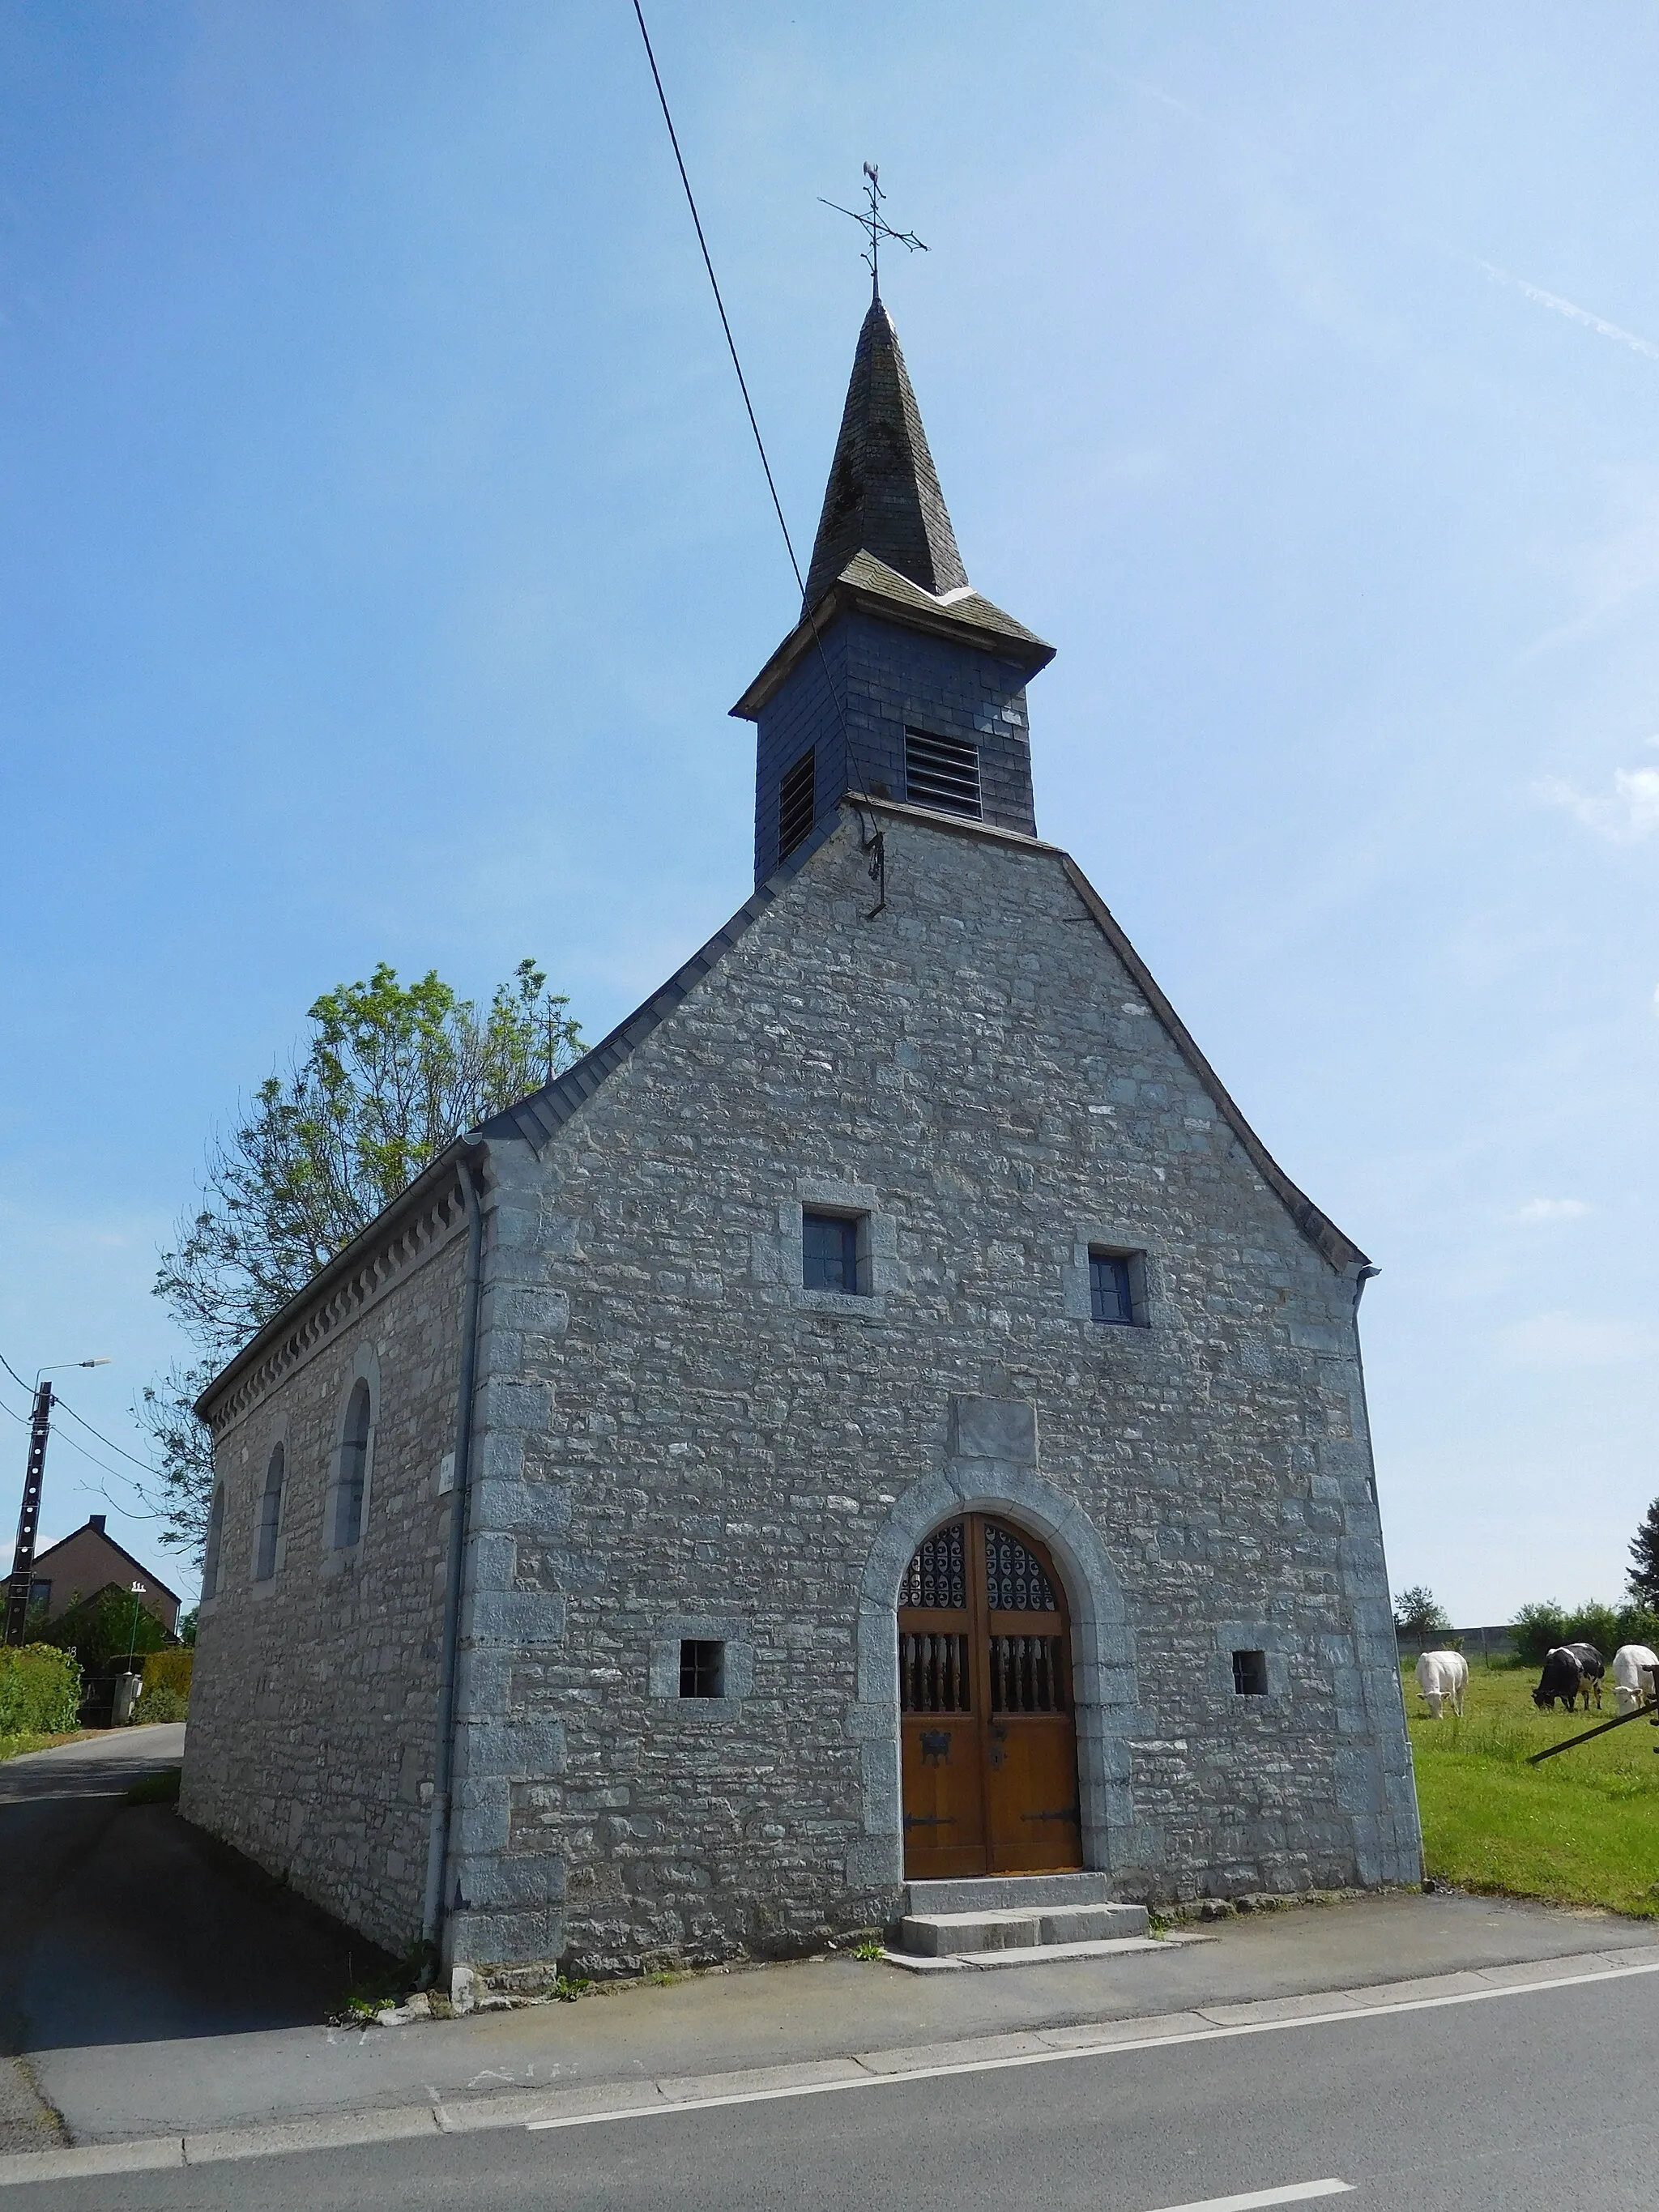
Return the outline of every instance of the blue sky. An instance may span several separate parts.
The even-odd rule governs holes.
[[[1653,1169],[1659,986],[1659,144],[1650,123],[1659,21],[1644,7],[989,4],[770,8],[656,0],[652,27],[788,514],[809,544],[866,287],[854,233],[817,198],[850,198],[868,157],[928,247],[885,280],[973,580],[1060,648],[1031,695],[1040,827],[1079,855],[1276,1157],[1383,1268],[1364,1303],[1365,1351],[1393,1581],[1430,1581],[1462,1620],[1500,1620],[1528,1597],[1617,1592],[1630,1530],[1656,1492]],[[0,1073],[0,1350],[19,1370],[99,1352],[112,1364],[64,1382],[72,1405],[131,1449],[127,1402],[177,1348],[149,1283],[211,1133],[296,1039],[313,997],[383,958],[485,994],[526,951],[540,957],[597,1037],[747,893],[752,738],[725,712],[791,622],[792,592],[627,3],[15,0],[0,10],[0,703],[6,824],[0,939],[9,1019]],[[103,1509],[101,1473],[54,1442],[46,1533]],[[21,1480],[24,1430],[0,1419],[0,1490]]]

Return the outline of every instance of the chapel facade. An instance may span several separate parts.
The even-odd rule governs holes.
[[[890,319],[877,300],[861,331],[800,620],[733,710],[757,726],[756,890],[665,986],[568,1073],[455,1144],[221,1373],[199,1403],[214,1435],[216,1477],[182,1809],[395,1952],[424,1931],[450,1960],[617,1974],[656,1961],[783,1954],[896,1920],[909,1882],[1091,1869],[1127,1901],[1418,1881],[1420,1846],[1370,1446],[1356,1314],[1370,1263],[1266,1152],[1081,869],[1036,832],[1025,690],[1053,651],[969,584]]]

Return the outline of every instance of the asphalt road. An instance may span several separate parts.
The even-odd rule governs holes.
[[[1650,2212],[1659,2197],[1659,2122],[1653,2106],[1659,1977],[1644,1976],[1504,1998],[1115,2054],[538,2132],[514,2130],[15,2188],[3,2192],[9,2211],[185,2212],[207,2207],[469,2208],[579,2208],[581,2212],[731,2212],[733,2206],[836,2212],[897,2204],[912,2212],[1018,2207],[1020,2212],[1147,2212],[1323,2179],[1347,2182],[1354,2212],[1535,2212],[1589,2203],[1601,2212]]]
[[[170,1807],[129,1805],[125,1792],[136,1779],[180,1761],[185,1732],[182,1725],[135,1729],[0,1764],[0,2150],[41,2148],[61,2138],[39,2095],[41,2053],[97,2051],[107,2078],[117,2046],[151,2046],[167,2039],[225,2037],[316,2023],[374,1951],[354,1939],[240,1858],[182,1822]],[[11,2063],[16,2053],[31,2054],[27,2072]],[[48,2102],[62,2094],[46,2084]]]

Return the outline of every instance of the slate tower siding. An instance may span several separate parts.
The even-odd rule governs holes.
[[[822,635],[823,654],[806,653],[757,717],[756,880],[763,883],[779,863],[779,790],[782,777],[810,745],[815,749],[816,812],[826,817],[844,791],[884,785],[891,798],[906,799],[904,730],[909,726],[971,744],[979,755],[984,820],[1000,826],[1034,835],[1035,817],[1024,672],[1009,661],[863,613],[836,619]]]
[[[895,1712],[873,1730],[858,1697],[861,1590],[901,1501],[959,1469],[961,1405],[982,1399],[1030,1411],[1035,1465],[1006,1464],[1000,1495],[1059,1497],[1095,1534],[1124,1596],[1117,1670],[1133,1687],[1102,1720],[1092,1850],[1131,1898],[1415,1880],[1419,1843],[1356,1342],[1356,1268],[1335,1268],[1297,1231],[1094,922],[1053,850],[890,815],[887,910],[873,921],[857,835],[845,822],[702,983],[545,1147],[492,1143],[491,1301],[478,1413],[483,1445],[463,1698],[468,1762],[458,1833],[458,1956],[560,1959],[591,1972],[803,1946],[891,1913],[900,1871]],[[801,1202],[863,1206],[870,1215],[874,1294],[844,1299],[799,1288]],[[1149,1327],[1107,1328],[1086,1319],[1086,1252],[1092,1238],[1145,1250]],[[726,1638],[728,1697],[678,1698],[678,1638]],[[1269,1696],[1234,1694],[1232,1649],[1268,1652]]]

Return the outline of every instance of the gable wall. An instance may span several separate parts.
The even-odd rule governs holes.
[[[1314,1252],[1261,1181],[1048,854],[890,819],[887,911],[866,921],[872,891],[850,826],[833,836],[685,1005],[651,1035],[543,1154],[494,1144],[490,1291],[486,1300],[457,1868],[468,1906],[453,1930],[458,1956],[550,1958],[611,1972],[652,1957],[796,1948],[890,1912],[900,1868],[893,1718],[860,1689],[891,1619],[860,1604],[896,1528],[975,1485],[1055,1516],[1077,1509],[1122,1603],[1097,1638],[1103,1688],[1089,1712],[1091,1846],[1122,1894],[1152,1896],[1416,1878],[1417,1833],[1352,1319],[1355,1285]],[[798,1206],[838,1194],[875,1216],[879,1296],[842,1303],[799,1288]],[[1078,1261],[1091,1237],[1147,1250],[1152,1327],[1101,1328],[1079,1304]],[[952,1422],[975,1396],[1034,1407],[1037,1464],[964,1473]],[[672,1693],[677,1638],[726,1636],[736,1694],[702,1704]],[[1273,1695],[1235,1697],[1230,1652],[1267,1648]]]

